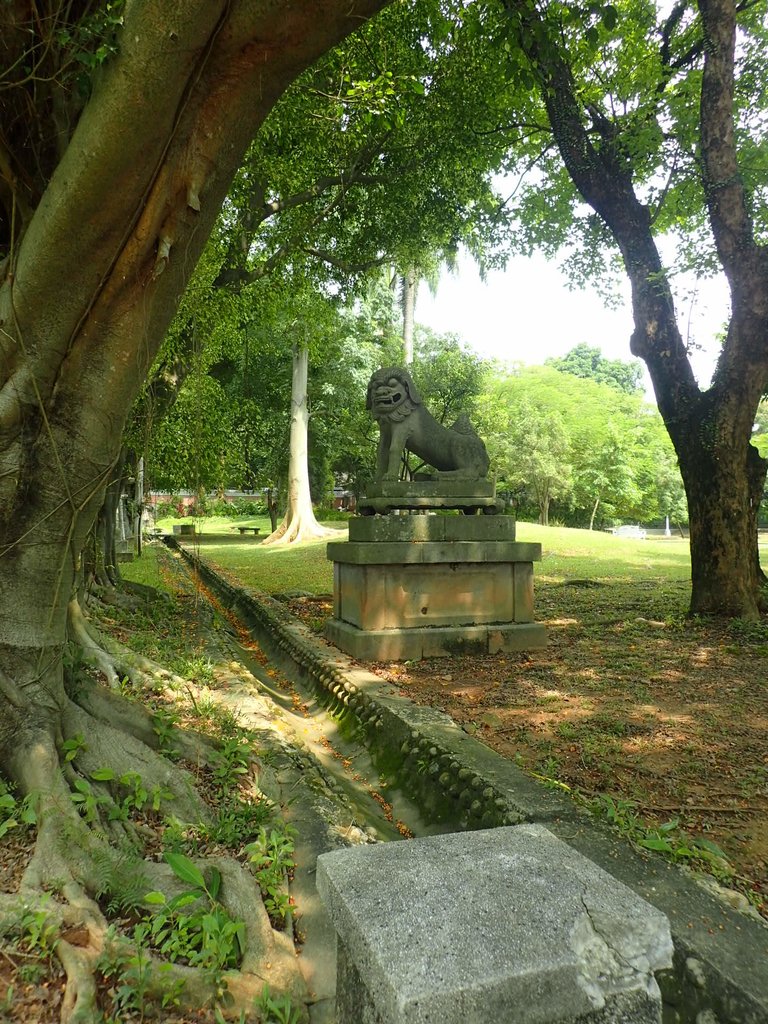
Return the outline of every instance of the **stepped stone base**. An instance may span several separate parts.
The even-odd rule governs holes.
[[[429,657],[488,654],[545,648],[547,641],[546,627],[537,623],[488,626],[395,628],[383,630],[364,630],[337,619],[331,619],[326,623],[325,636],[334,645],[360,661],[410,661]]]
[[[369,486],[367,495],[361,496],[358,502],[358,512],[364,516],[371,516],[376,513],[385,514],[395,509],[431,510],[436,509],[460,509],[468,513],[483,512],[494,516],[504,508],[504,502],[496,496],[495,481],[486,479],[452,479],[446,476],[437,476],[433,479],[419,479],[412,481],[379,481]]]
[[[326,638],[348,653],[363,660],[405,660],[464,653],[495,653],[543,647],[546,643],[546,629],[533,621],[533,561],[541,558],[541,545],[515,542],[515,521],[510,517],[477,517],[426,515],[407,515],[373,519],[350,520],[350,542],[328,544],[328,556],[334,563],[334,616],[326,626]]]

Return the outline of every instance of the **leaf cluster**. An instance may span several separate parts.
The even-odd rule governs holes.
[[[508,490],[520,514],[533,507],[540,514],[546,502],[556,501],[559,515],[578,525],[586,525],[596,509],[598,525],[628,518],[646,522],[667,514],[685,519],[683,490],[672,447],[658,413],[643,402],[642,397],[610,384],[549,366],[519,367],[491,374],[479,403],[480,432],[486,441],[493,466],[501,479],[500,488]],[[583,367],[579,357],[590,348],[582,345],[571,351],[562,362]],[[627,364],[627,376],[619,374],[620,381],[631,379],[633,366]]]

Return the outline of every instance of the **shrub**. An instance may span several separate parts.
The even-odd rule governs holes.
[[[347,521],[351,515],[350,511],[326,506],[318,506],[315,510],[315,516],[318,521]]]
[[[162,519],[172,517],[178,517],[177,502],[171,500],[158,502],[155,507],[156,519]]]

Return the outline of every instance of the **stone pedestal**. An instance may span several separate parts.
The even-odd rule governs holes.
[[[533,621],[533,561],[541,558],[540,544],[515,542],[515,520],[506,516],[458,516],[421,514],[350,519],[350,541],[329,543],[328,556],[334,563],[334,615],[325,628],[328,640],[360,660],[401,660],[468,653],[492,653],[539,648],[546,644],[546,628]]]
[[[340,1024],[652,1024],[661,1022],[661,997],[653,973],[672,964],[672,945],[668,918],[540,825],[519,826],[347,849],[318,857],[317,886],[337,931],[337,1019]]]
[[[366,495],[359,498],[358,511],[363,515],[383,514],[395,509],[461,509],[469,513],[481,510],[494,515],[504,507],[504,503],[496,496],[495,479],[452,479],[443,475],[431,479],[419,478],[413,481],[378,481],[370,485]]]

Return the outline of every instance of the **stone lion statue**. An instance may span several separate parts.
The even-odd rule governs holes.
[[[403,368],[389,367],[376,371],[368,384],[366,406],[380,426],[380,435],[377,459],[377,480],[397,480],[403,450],[409,451],[437,470],[440,475],[473,480],[486,477],[489,461],[484,443],[474,430],[466,414],[462,414],[452,427],[446,427],[439,423],[425,407],[409,373]]]

